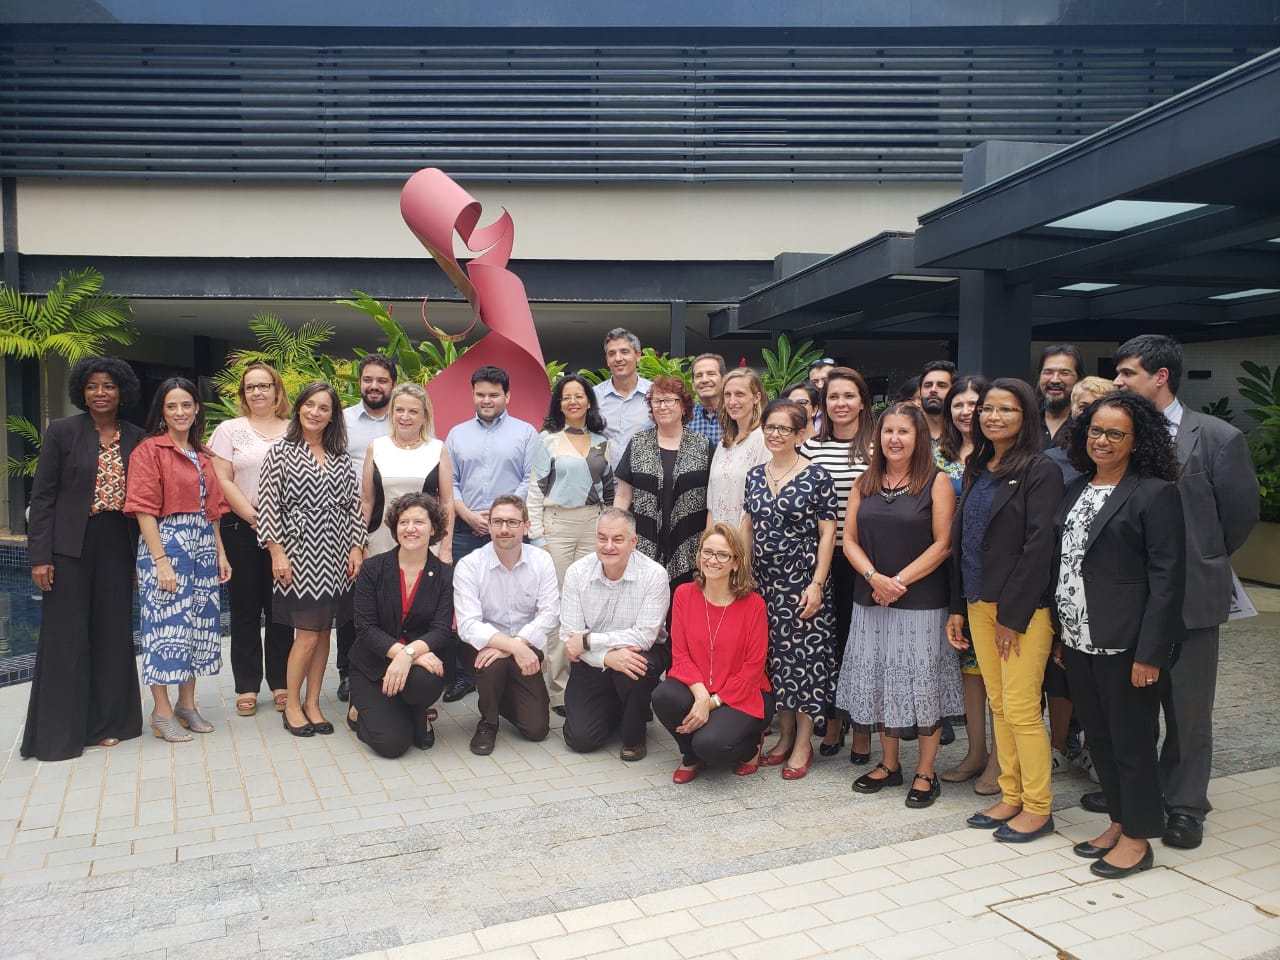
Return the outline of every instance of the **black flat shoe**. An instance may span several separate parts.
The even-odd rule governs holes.
[[[425,730],[415,731],[413,740],[414,746],[421,750],[430,750],[435,744],[436,740],[433,727],[427,725]]]
[[[944,746],[949,745],[955,741],[955,734],[953,726],[951,722],[948,718],[941,719],[941,728],[940,745]]]
[[[1087,841],[1083,841],[1073,846],[1073,853],[1077,856],[1085,859],[1098,860],[1105,856],[1114,847],[1098,847]]]
[[[908,808],[919,809],[930,807],[941,793],[941,786],[936,773],[932,776],[916,773],[915,780],[924,780],[930,784],[930,788],[926,790],[921,790],[914,787],[914,782],[906,797],[905,804]]]
[[[852,790],[857,793],[869,795],[877,793],[882,789],[886,787],[903,785],[903,778],[901,768],[892,772],[883,764],[877,764],[873,771],[882,770],[888,775],[882,778],[873,778],[869,772],[853,781]]]
[[[1201,845],[1203,837],[1203,825],[1192,817],[1184,814],[1170,814],[1161,841],[1167,846],[1179,849],[1195,849]]]
[[[1146,854],[1135,864],[1129,867],[1116,867],[1101,859],[1094,861],[1090,866],[1091,873],[1103,879],[1121,879],[1136,873],[1151,869],[1154,864],[1153,848],[1148,844]]]
[[[966,822],[969,827],[977,829],[992,830],[997,829],[1009,821],[1015,814],[1007,818],[998,818],[992,817],[983,812],[978,812],[968,818]]]
[[[1016,830],[1007,823],[1003,824],[994,832],[993,836],[997,841],[1005,843],[1028,843],[1039,838],[1053,833],[1056,828],[1053,817],[1049,816],[1045,823],[1040,827],[1034,830],[1026,832]]]
[[[284,728],[291,734],[296,737],[310,737],[314,736],[316,731],[310,722],[305,723],[301,726],[295,727],[290,724],[285,713],[281,713]]]
[[[340,676],[337,691],[337,697],[339,701],[348,702],[350,695],[350,686],[348,677],[345,675]]]
[[[849,762],[854,765],[864,765],[870,762],[870,753],[859,753],[855,751],[851,751],[849,757]]]
[[[1106,800],[1105,793],[1099,791],[1083,794],[1080,799],[1080,806],[1085,810],[1089,812],[1100,813],[1105,813],[1109,812]]]
[[[819,746],[818,751],[820,756],[825,757],[832,757],[838,755],[842,750],[849,729],[847,722],[841,721],[839,740],[834,743],[822,742]]]
[[[315,734],[320,735],[332,735],[335,731],[333,724],[327,720],[319,723],[314,723],[310,724]]]
[[[451,703],[462,699],[475,690],[474,684],[469,677],[459,675],[451,684],[443,695],[443,701],[446,703]]]

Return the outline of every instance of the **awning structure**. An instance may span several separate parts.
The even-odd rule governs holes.
[[[716,318],[715,333],[789,330],[806,336],[951,337],[980,323],[990,344],[1039,339],[1115,340],[1155,329],[1187,340],[1232,338],[1280,331],[1280,50],[1275,50],[983,185],[920,217],[916,234],[882,234],[754,292]]]

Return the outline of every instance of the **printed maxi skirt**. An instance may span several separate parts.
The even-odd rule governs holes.
[[[221,668],[220,593],[217,551],[212,524],[202,513],[181,513],[159,518],[160,538],[177,577],[177,590],[172,593],[159,589],[155,566],[144,539],[139,541],[137,564],[143,649],[143,684],[162,685],[188,682],[200,676],[216,675]]]

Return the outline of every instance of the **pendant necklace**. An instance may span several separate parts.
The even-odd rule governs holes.
[[[714,631],[712,631],[710,619],[710,611],[711,603],[704,593],[704,612],[706,619],[706,625],[709,638],[710,656],[710,664],[708,672],[708,685],[713,684],[714,656],[715,640],[727,614],[728,606],[722,608],[719,620]]]

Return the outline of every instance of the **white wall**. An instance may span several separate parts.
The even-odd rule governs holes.
[[[1269,368],[1274,372],[1280,365],[1280,336],[1264,337],[1184,345],[1185,368],[1179,396],[1185,405],[1198,410],[1204,405],[1224,396],[1229,396],[1234,414],[1233,424],[1246,432],[1254,425],[1244,411],[1253,404],[1240,398],[1236,378],[1244,374],[1240,366],[1241,360],[1249,360]],[[1206,380],[1192,380],[1186,374],[1192,370],[1209,370],[1213,376]]]

